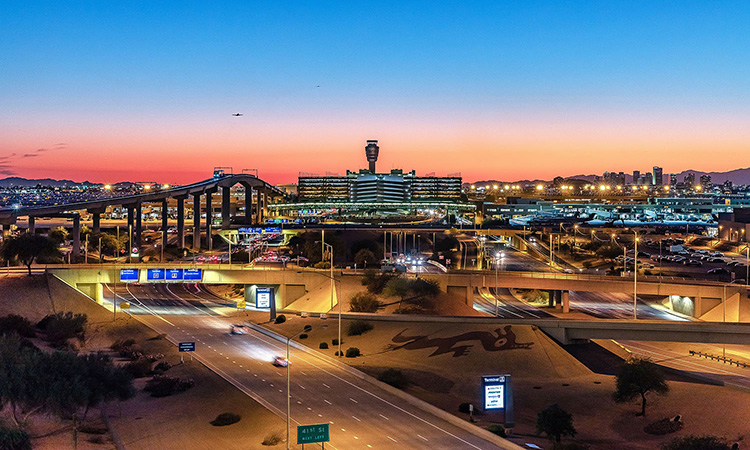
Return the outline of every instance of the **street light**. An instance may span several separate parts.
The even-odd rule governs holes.
[[[334,250],[332,245],[321,241],[322,245],[329,248],[330,252],[330,277],[331,281],[330,294],[330,308],[333,309],[334,288],[333,265],[333,254]],[[338,306],[339,304],[338,325],[338,335],[339,357],[342,357],[341,350],[341,302],[339,299]]]
[[[287,389],[287,406],[286,429],[286,433],[287,437],[286,442],[286,446],[287,450],[291,449],[290,448],[290,436],[289,438],[290,430],[290,397],[290,360],[289,362],[290,355],[289,348],[290,340],[305,332],[309,332],[312,328],[312,325],[305,325],[303,330],[287,338],[286,347],[286,355]]]
[[[637,282],[638,268],[637,264],[638,252],[638,245],[639,237],[637,232],[634,228],[633,232],[634,236],[634,299],[633,297],[634,308],[633,312],[634,320],[637,320]]]

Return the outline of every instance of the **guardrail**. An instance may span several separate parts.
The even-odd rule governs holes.
[[[698,351],[689,350],[690,356],[695,356],[702,357],[716,361],[720,361],[724,363],[729,363],[731,367],[731,365],[736,365],[737,367],[750,368],[750,364],[728,358],[724,356],[713,355],[711,354],[705,353]]]

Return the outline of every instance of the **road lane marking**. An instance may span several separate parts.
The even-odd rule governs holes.
[[[333,404],[329,401],[325,399],[324,398],[324,402],[330,405],[331,405]]]
[[[353,418],[359,422],[361,422],[361,420],[355,416],[352,416]]]
[[[325,383],[322,383],[323,385],[324,386],[329,389],[330,389],[330,386]]]
[[[353,402],[355,403],[359,403],[357,401],[350,397],[349,399]]]
[[[305,376],[307,375],[305,372],[301,371],[300,372],[301,374]]]
[[[379,416],[386,420],[390,420],[389,418],[381,414],[379,414]]]
[[[386,437],[394,442],[398,442],[397,440],[389,436]]]
[[[428,439],[418,434],[417,433],[417,437],[418,437],[426,441],[428,441]]]

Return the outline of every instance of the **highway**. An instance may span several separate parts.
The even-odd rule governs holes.
[[[597,318],[616,319],[629,319],[633,317],[633,298],[632,294],[618,293],[590,292],[580,291],[570,291],[570,304],[571,310],[583,312],[589,315]],[[659,309],[652,306],[639,297],[637,305],[637,315],[638,319],[649,320],[673,320],[682,321],[688,320],[677,314],[675,314],[665,309]]]
[[[451,448],[484,449],[501,448],[443,420],[409,405],[397,396],[361,380],[336,364],[307,352],[292,348],[290,357],[292,377],[291,392],[292,425],[329,422],[332,440],[325,446],[334,449],[367,448],[382,449]],[[231,322],[212,311],[221,299],[202,289],[200,285],[151,284],[147,285],[119,285],[118,300],[131,302],[131,313],[158,333],[164,333],[174,342],[189,341],[196,342],[195,356],[218,374],[280,416],[285,417],[286,370],[272,365],[273,357],[285,354],[285,344],[253,330],[244,335],[229,335]],[[113,295],[110,288],[104,293],[110,303]]]
[[[545,312],[530,306],[520,301],[514,297],[508,289],[502,288],[498,289],[492,288],[481,288],[474,294],[474,308],[478,310],[497,317],[506,318],[552,318],[553,316]]]

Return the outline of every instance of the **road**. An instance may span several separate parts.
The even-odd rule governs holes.
[[[508,289],[502,288],[497,289],[493,288],[479,288],[478,292],[474,294],[474,308],[478,310],[494,316],[505,318],[553,318],[554,316],[525,304],[514,297]]]
[[[306,352],[292,348],[290,356],[292,377],[291,394],[292,425],[329,422],[332,441],[325,446],[335,449],[364,448],[385,449],[444,448],[491,449],[499,447],[445,421],[406,404],[402,399],[359,379],[334,363]],[[245,335],[229,335],[230,322],[211,311],[219,298],[201,289],[199,285],[152,284],[119,286],[118,299],[132,303],[131,312],[158,333],[165,333],[173,342],[196,341],[196,356],[210,368],[278,415],[285,417],[286,370],[270,364],[274,357],[285,353],[285,344],[253,330]],[[112,290],[106,290],[105,295],[112,302]]]
[[[726,357],[750,363],[750,347],[746,346],[728,345],[724,347],[714,344],[700,344],[630,341],[617,341],[635,355],[651,358],[654,362],[664,366],[692,373],[723,381],[726,385],[750,391],[750,369],[742,367],[732,366],[726,363],[711,360],[689,355],[689,350],[701,351],[710,354],[720,356],[726,351]]]
[[[571,310],[580,311],[597,318],[616,319],[629,319],[633,317],[633,298],[632,294],[576,291],[570,291],[570,304]],[[637,305],[637,318],[647,320],[674,320],[681,321],[688,320],[681,316],[673,313],[665,309],[656,308],[649,304],[639,297]]]

